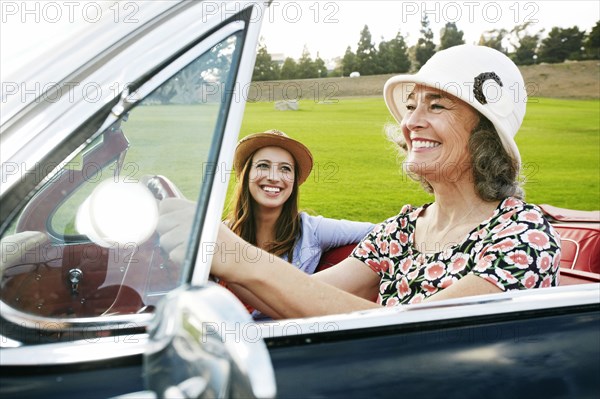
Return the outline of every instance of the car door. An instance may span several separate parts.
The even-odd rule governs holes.
[[[80,21],[69,38],[50,49],[39,48],[40,58],[12,70],[13,75],[4,76],[2,110],[1,265],[1,334],[2,396],[107,397],[142,391],[149,385],[142,371],[142,355],[148,348],[147,330],[159,302],[171,292],[207,282],[208,265],[202,249],[214,240],[226,192],[230,162],[239,131],[254,60],[259,28],[266,6],[263,2],[145,1],[102,5],[98,19]],[[184,245],[190,244],[184,263],[174,263],[161,251],[155,231],[159,206],[167,198],[186,200],[196,209]],[[121,7],[118,18],[114,7]]]
[[[600,389],[598,378],[600,371],[600,286],[595,283],[466,298],[325,317],[275,321],[263,324],[260,332],[239,330],[239,336],[252,339],[259,334],[266,340],[275,372],[278,394],[282,397],[336,397],[345,398],[423,396],[434,398],[461,397],[542,397],[546,398],[595,397]]]

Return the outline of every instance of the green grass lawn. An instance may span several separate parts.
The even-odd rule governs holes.
[[[275,111],[273,103],[261,102],[247,104],[240,136],[273,128],[281,130],[305,143],[311,150],[315,159],[315,167],[311,176],[302,187],[300,199],[302,209],[329,217],[372,221],[376,222],[397,213],[404,203],[421,204],[432,200],[432,196],[425,193],[419,185],[401,174],[396,152],[383,133],[383,124],[393,121],[381,97],[363,98],[342,98],[336,103],[318,103],[308,100],[301,101],[299,111]],[[596,100],[583,101],[534,98],[528,104],[527,118],[516,138],[524,163],[523,174],[527,181],[525,188],[527,201],[535,203],[547,203],[561,207],[589,210],[600,209],[600,102]]]

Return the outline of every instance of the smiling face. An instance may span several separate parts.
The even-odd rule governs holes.
[[[479,119],[477,112],[465,102],[443,91],[417,84],[407,99],[407,111],[401,123],[402,132],[406,141],[408,153],[404,163],[407,170],[413,173],[420,175],[430,182],[442,180],[456,179],[463,175],[469,168],[470,157],[468,149],[468,141],[472,131]]]
[[[253,156],[250,167],[248,186],[251,195],[259,207],[274,208],[281,208],[285,203],[293,192],[295,181],[295,164],[294,159],[289,152],[279,147],[265,147],[255,152]]]

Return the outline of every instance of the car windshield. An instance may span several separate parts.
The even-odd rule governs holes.
[[[166,198],[177,197],[196,201],[206,176],[212,176],[206,170],[210,152],[220,131],[219,118],[226,103],[223,89],[231,78],[232,64],[239,53],[241,40],[239,34],[233,34],[170,75],[144,98],[136,99],[137,105],[93,138],[49,177],[46,182],[30,199],[2,236],[1,283],[1,300],[16,311],[43,317],[75,318],[150,312],[164,295],[184,282],[182,265],[173,263],[159,248],[156,227],[160,202]]]

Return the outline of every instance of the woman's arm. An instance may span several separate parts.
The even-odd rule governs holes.
[[[486,280],[485,279],[473,274],[468,274],[458,281],[429,297],[424,300],[428,302],[463,297],[489,294],[500,293],[504,291]]]
[[[312,278],[336,287],[346,292],[367,300],[373,302],[376,300],[379,289],[380,277],[372,269],[368,267],[361,261],[353,257],[349,257],[334,266],[333,266],[311,276]]]
[[[220,226],[217,249],[213,257],[211,273],[234,285],[248,291],[260,301],[255,303],[252,298],[247,298],[249,304],[268,314],[270,310],[275,312],[272,316],[286,318],[304,317],[343,313],[380,307],[366,298],[372,299],[377,292],[379,276],[358,260],[350,258],[324,272],[311,276],[307,275],[286,262],[252,246],[240,238],[225,226]],[[266,304],[270,309],[260,308]]]
[[[262,301],[255,295],[253,293],[242,286],[237,284],[229,283],[226,287],[231,291],[245,304],[252,304],[252,307],[257,310],[274,319],[280,319],[284,317],[279,313]]]

